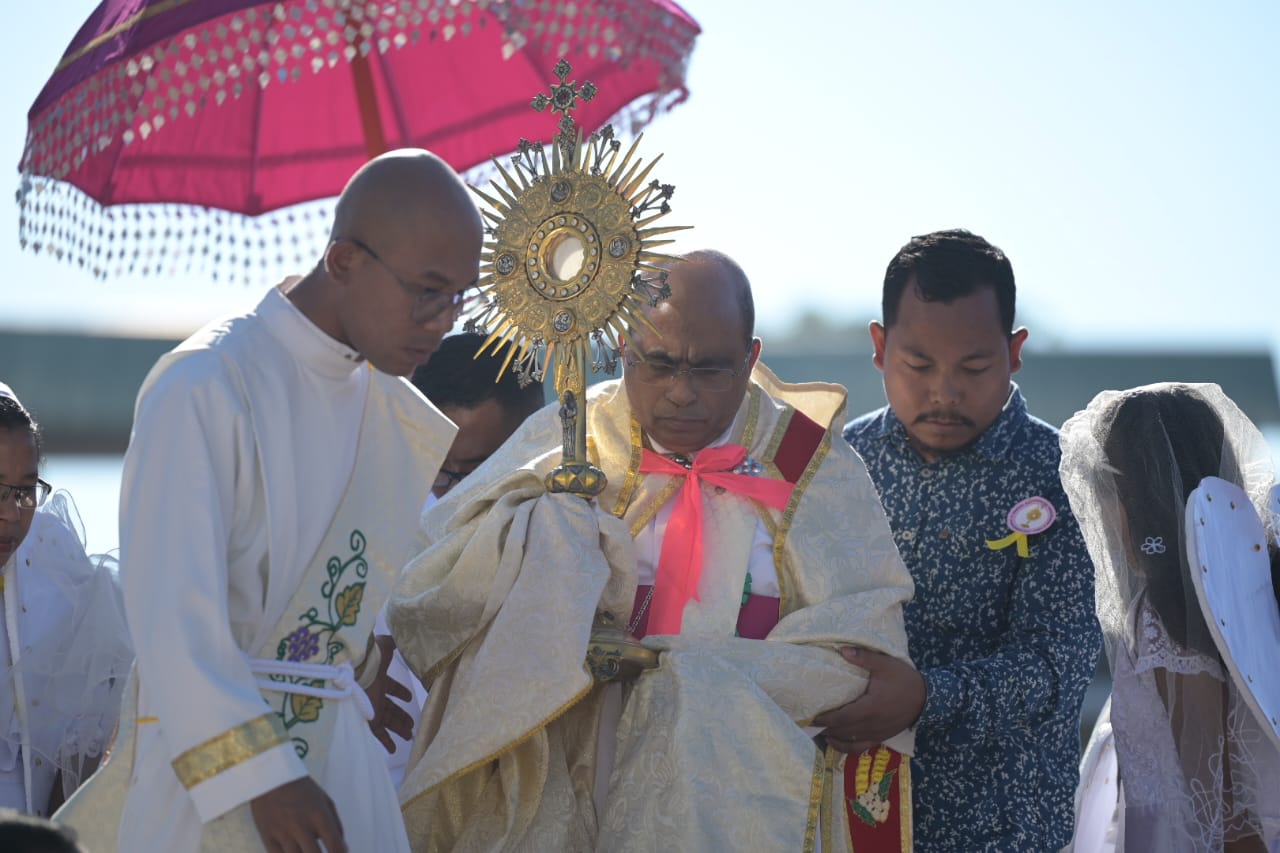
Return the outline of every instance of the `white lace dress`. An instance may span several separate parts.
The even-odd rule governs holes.
[[[1111,719],[1124,795],[1123,850],[1165,853],[1201,853],[1222,850],[1224,842],[1257,834],[1271,851],[1280,850],[1280,756],[1262,732],[1218,660],[1176,645],[1142,595],[1135,597],[1128,627],[1134,632],[1136,655],[1121,641],[1114,656]]]

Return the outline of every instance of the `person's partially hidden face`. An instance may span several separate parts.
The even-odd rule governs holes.
[[[452,306],[452,297],[465,291],[477,281],[481,243],[481,232],[468,220],[459,220],[454,228],[445,223],[417,230],[420,238],[412,241],[391,239],[391,232],[384,233],[382,244],[373,235],[359,242],[340,240],[333,248],[340,268],[354,287],[347,288],[344,323],[348,344],[363,355],[375,368],[393,375],[407,376],[437,350],[441,340],[452,328],[461,312]]]
[[[477,468],[496,451],[519,427],[523,421],[522,416],[509,410],[496,399],[490,398],[473,407],[445,406],[440,410],[458,426],[457,433],[431,491],[438,498],[443,497],[462,479]]]
[[[978,439],[999,417],[1011,391],[1010,377],[1021,367],[1020,352],[1028,332],[1020,328],[1009,335],[1002,329],[996,292],[993,287],[984,287],[948,303],[921,300],[913,277],[904,287],[895,323],[887,330],[879,323],[871,323],[875,365],[883,372],[886,397],[895,415],[905,425],[912,447],[928,462],[959,452]]]
[[[640,328],[633,336],[637,351],[628,351],[623,383],[633,411],[648,436],[667,451],[690,454],[709,446],[729,428],[743,400],[761,347],[758,340],[748,342],[739,307],[731,288],[701,280],[718,275],[715,266],[689,263],[676,265],[669,274],[672,296],[647,313],[658,335]],[[638,358],[678,370],[674,378],[655,384],[644,383],[631,361]],[[726,389],[713,390],[686,368],[711,368],[737,372]]]
[[[0,482],[10,486],[36,486],[38,475],[38,456],[35,438],[29,431],[0,428]],[[11,493],[0,500],[0,565],[6,563],[25,538],[31,526],[35,512],[34,508],[22,509],[17,506],[16,496]],[[4,486],[0,486],[0,493],[9,492]]]

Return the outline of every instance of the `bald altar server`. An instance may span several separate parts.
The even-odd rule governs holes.
[[[403,377],[429,358],[457,317],[463,293],[477,278],[483,227],[463,185],[447,164],[425,151],[404,149],[372,160],[352,177],[337,204],[330,242],[315,269],[272,288],[252,312],[207,326],[159,361],[142,386],[123,479],[121,538],[127,618],[139,652],[114,758],[59,815],[74,825],[92,851],[398,851],[408,847],[379,738],[389,744],[387,727],[400,728],[380,686],[386,658],[370,640],[374,618],[410,552],[416,519],[455,430]]]

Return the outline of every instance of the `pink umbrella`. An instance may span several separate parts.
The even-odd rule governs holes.
[[[224,275],[259,277],[265,264],[306,261],[312,247],[299,244],[327,222],[327,211],[313,205],[283,209],[336,195],[352,172],[371,155],[407,145],[430,148],[462,171],[512,149],[520,138],[549,138],[555,129],[548,117],[530,110],[530,94],[548,89],[551,68],[562,58],[572,62],[575,80],[593,83],[598,96],[577,106],[574,119],[588,132],[613,119],[632,132],[685,97],[684,75],[699,25],[672,0],[289,0],[104,0],[79,31],[29,113],[29,132],[22,160],[20,239],[24,247],[75,261],[100,276],[131,272],[164,274],[194,262]]]

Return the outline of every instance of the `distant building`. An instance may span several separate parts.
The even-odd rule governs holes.
[[[1280,426],[1280,402],[1272,357],[1268,352],[1033,351],[1024,350],[1022,370],[1013,378],[1022,388],[1032,414],[1057,426],[1083,407],[1101,390],[1127,388],[1160,381],[1185,381],[1216,382],[1258,425]],[[762,358],[784,381],[821,380],[838,382],[849,389],[849,413],[859,413],[885,405],[881,375],[872,364],[869,342],[865,353],[854,356],[771,352],[766,344]]]
[[[12,385],[46,428],[49,452],[122,452],[128,442],[137,390],[154,362],[177,343],[173,340],[0,331],[0,379]],[[1024,388],[1032,413],[1057,425],[1086,405],[1099,390],[1130,387],[1162,380],[1217,381],[1257,424],[1280,429],[1280,402],[1272,356],[1266,351],[1221,352],[1063,351],[1035,352],[1025,352],[1023,370],[1016,378]],[[763,359],[785,381],[823,380],[841,383],[849,389],[849,411],[851,415],[884,405],[881,378],[871,363],[870,344],[856,354],[849,330],[824,339],[821,352],[797,351],[794,338],[766,339]]]

